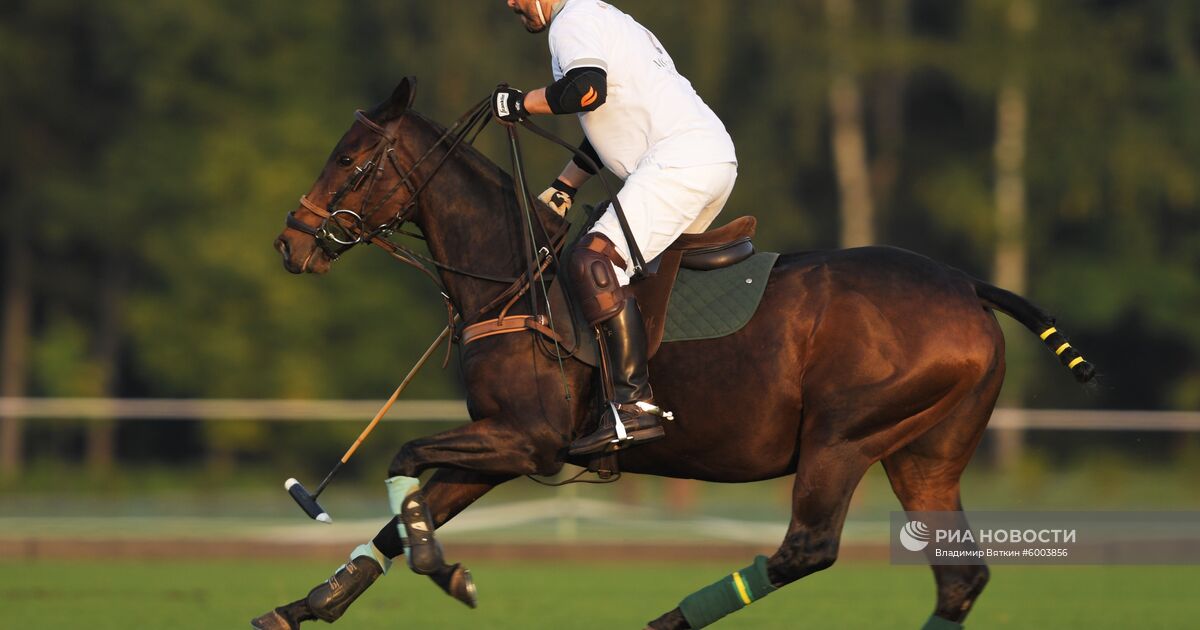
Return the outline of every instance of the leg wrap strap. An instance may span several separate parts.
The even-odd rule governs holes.
[[[759,555],[753,564],[734,573],[684,598],[678,607],[692,629],[696,629],[706,627],[728,614],[736,611],[776,590],[767,576],[767,557]]]
[[[309,593],[305,601],[311,613],[321,620],[332,623],[341,617],[349,606],[383,574],[382,568],[374,559],[360,556],[353,558],[345,565],[338,569],[330,579],[314,588]]]
[[[406,558],[410,568],[418,574],[429,575],[436,572],[444,565],[442,547],[434,536],[432,516],[428,512],[416,478],[399,476],[385,480],[388,489],[390,508],[399,518],[398,531],[404,542]]]
[[[392,564],[392,559],[387,557],[375,547],[373,543],[369,542],[357,547],[352,551],[349,560],[352,561],[356,558],[361,557],[366,557],[376,561],[381,566],[383,574],[386,575]]]
[[[385,480],[388,494],[389,504],[393,514],[399,516],[403,510],[404,500],[410,494],[419,490],[419,480],[413,477],[397,476]],[[404,525],[398,518],[396,527],[400,537],[404,542],[404,552],[407,557],[409,553],[409,543]]]
[[[936,615],[931,615],[922,628],[922,630],[962,630],[962,624],[945,619]]]

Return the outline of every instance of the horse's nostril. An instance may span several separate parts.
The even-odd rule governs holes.
[[[277,239],[275,244],[277,249],[285,259],[290,257],[290,249],[288,244],[286,240],[281,237]]]

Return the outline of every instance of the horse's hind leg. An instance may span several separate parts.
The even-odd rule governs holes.
[[[955,527],[966,529],[967,523],[961,512],[962,508],[959,485],[961,475],[980,440],[995,403],[1001,379],[997,378],[985,382],[949,417],[913,442],[882,460],[894,491],[906,512],[934,511],[943,512],[960,512]],[[959,628],[988,581],[989,571],[983,563],[976,565],[938,565],[930,558],[937,587],[937,602],[935,610],[925,627],[941,629]]]
[[[853,491],[873,461],[853,447],[814,447],[802,449],[793,492],[793,514],[785,539],[777,551],[768,559],[761,556],[751,565],[685,598],[680,606],[652,622],[649,627],[655,630],[680,630],[707,626],[724,615],[737,610],[794,581],[831,566],[837,558],[841,532]]]

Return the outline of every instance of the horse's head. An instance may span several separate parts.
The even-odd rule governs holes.
[[[398,121],[411,106],[415,95],[415,78],[408,77],[401,81],[389,98],[369,112],[357,112],[355,121],[333,149],[317,180],[287,217],[287,226],[275,241],[275,247],[282,255],[285,268],[292,273],[325,273],[338,256],[358,243],[366,241],[379,229],[397,221],[400,211],[387,209],[409,200],[414,188],[396,157]]]

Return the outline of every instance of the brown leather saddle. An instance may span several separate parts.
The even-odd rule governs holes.
[[[756,253],[752,242],[757,222],[754,216],[742,216],[721,227],[698,234],[683,234],[659,257],[647,263],[647,276],[632,283],[629,288],[637,298],[645,322],[648,342],[648,357],[653,357],[661,345],[671,293],[680,269],[707,270],[723,268],[745,260]],[[554,322],[554,329],[563,339],[562,345],[573,352],[574,357],[595,367],[598,363],[594,336],[578,311],[564,293],[564,274],[560,274],[550,290],[552,311],[556,313],[572,312],[571,322],[559,317]]]

